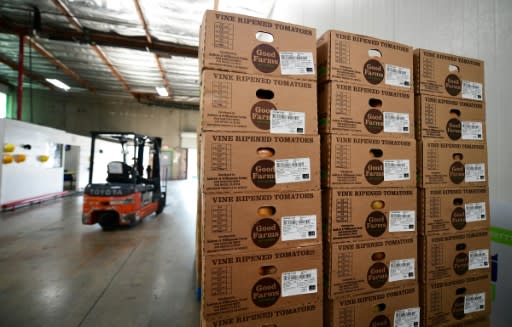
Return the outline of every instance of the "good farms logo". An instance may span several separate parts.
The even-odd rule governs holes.
[[[251,178],[254,185],[260,188],[265,189],[272,188],[275,184],[275,178],[274,161],[270,160],[260,160],[254,164],[251,171]]]
[[[270,119],[271,111],[277,109],[271,102],[265,101],[259,101],[252,106],[251,111],[251,119],[254,125],[258,128],[262,130],[270,130]]]
[[[279,283],[271,277],[266,277],[261,279],[253,286],[252,291],[252,300],[255,305],[259,307],[264,308],[271,306],[276,303],[281,295],[281,288]]]
[[[267,44],[260,44],[253,50],[252,55],[252,61],[254,66],[260,71],[264,73],[270,73],[276,70],[280,63],[279,55],[275,48]]]
[[[384,69],[380,62],[374,59],[369,59],[365,64],[363,70],[363,74],[366,80],[370,83],[375,85],[380,83],[384,78]]]

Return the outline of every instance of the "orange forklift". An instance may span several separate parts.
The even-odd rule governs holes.
[[[160,161],[161,138],[148,136],[130,132],[92,132],[89,181],[84,191],[82,223],[88,225],[98,224],[105,230],[112,230],[119,226],[132,226],[153,213],[160,214],[166,205],[166,182],[161,180]],[[122,158],[114,158],[118,161],[110,161],[107,165],[106,182],[97,182],[98,178],[94,178],[94,163],[97,144],[98,140],[120,144]],[[144,178],[144,156],[150,157],[147,161],[147,178]],[[127,163],[127,156],[131,156],[131,161]],[[109,151],[108,156],[114,155]],[[100,148],[99,153],[104,152]]]

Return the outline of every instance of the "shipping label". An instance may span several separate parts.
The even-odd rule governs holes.
[[[410,129],[409,128],[409,115],[410,114],[406,113],[384,112],[384,132],[393,133],[409,133]]]
[[[316,215],[302,215],[300,216],[283,216],[281,219],[281,237],[282,241],[287,241],[309,239],[315,239],[317,236],[317,220]]]
[[[463,80],[462,83],[462,98],[467,99],[475,100],[479,100],[482,101],[483,99],[483,85],[480,83],[469,81]]]
[[[487,249],[479,249],[477,250],[469,251],[469,259],[468,268],[469,270],[482,269],[489,268],[489,250]]]
[[[469,203],[465,204],[465,217],[467,222],[472,222],[485,221],[486,219],[486,206],[485,202],[479,202],[475,203]]]
[[[405,211],[390,211],[389,216],[389,232],[406,232],[415,231],[416,215],[415,211],[411,210]]]
[[[384,181],[393,181],[410,180],[410,165],[409,160],[384,160]]]
[[[485,175],[485,166],[484,162],[479,164],[465,164],[465,182],[481,182],[486,180]]]
[[[288,272],[284,272],[281,277],[282,293],[281,291],[283,297],[300,295],[316,293],[318,288],[317,269],[311,269],[307,270]]]
[[[279,54],[280,58],[281,72],[282,75],[315,75],[314,61],[312,52],[280,52]]]
[[[410,88],[411,84],[411,76],[410,69],[389,64],[386,64],[385,84],[395,86],[401,87]]]
[[[270,123],[270,133],[293,134],[305,134],[305,128],[306,114],[303,112],[296,112],[276,110],[271,110]]]
[[[391,282],[405,280],[415,279],[415,261],[414,257],[409,259],[397,260],[391,260],[390,264],[389,273],[389,281]]]
[[[483,293],[478,293],[465,296],[464,299],[464,314],[467,314],[475,312],[484,311],[485,309],[485,292],[481,292]]]
[[[414,308],[409,308],[395,311],[394,318],[394,327],[418,327],[420,324],[420,309],[421,308],[418,307]]]
[[[311,181],[311,175],[310,158],[295,158],[293,159],[283,159],[275,160],[275,180],[276,184],[302,182]]]
[[[482,122],[464,121],[462,121],[462,128],[461,126],[462,131],[461,132],[463,141],[464,140],[483,140],[483,131]]]

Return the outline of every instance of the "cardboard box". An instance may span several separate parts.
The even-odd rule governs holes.
[[[355,294],[364,294],[410,286],[417,284],[417,236],[413,236],[405,238],[388,239],[375,241],[366,241],[347,243],[330,244],[326,251],[327,293],[330,299]]]
[[[415,94],[429,94],[431,95],[482,101],[484,100],[484,62],[480,60],[457,56],[450,54],[421,49],[414,49],[414,66],[415,72],[414,74]]]
[[[414,138],[414,101],[412,92],[400,90],[389,90],[372,87],[360,86],[333,81],[319,85],[318,92],[319,128],[322,133],[329,133],[371,136]]]
[[[241,327],[252,327],[256,326],[261,327],[286,327],[309,326],[323,326],[323,303],[320,301],[309,304],[299,304],[291,307],[279,309],[271,309],[261,313],[234,314],[221,317],[214,317],[207,321],[203,319],[201,327],[228,327],[232,326]]]
[[[333,327],[376,326],[419,326],[421,320],[419,302],[419,293],[416,285],[395,290],[378,292],[356,296],[344,297],[334,300],[330,300],[325,305],[326,309],[325,318],[325,326]],[[306,326],[314,326],[312,325],[303,325]]]
[[[491,300],[491,294],[490,273],[483,273],[473,277],[467,277],[437,281],[422,285],[420,293],[420,299],[423,323],[422,326],[428,327],[447,326],[470,326],[474,327],[479,326],[484,323],[490,312]]]
[[[250,75],[208,70],[204,70],[202,74],[201,97],[201,130],[206,131],[222,131],[299,134],[317,134],[317,114],[316,83],[312,81],[306,81]]]
[[[463,320],[462,322],[458,322],[445,324],[440,325],[440,326],[445,327],[491,327],[491,318],[487,316],[488,317],[482,317],[470,320]]]
[[[488,229],[483,230],[449,235],[429,235],[420,237],[419,251],[423,269],[420,270],[420,276],[422,281],[427,283],[446,279],[473,276],[485,273],[490,273],[490,237]]]
[[[450,141],[485,142],[486,138],[485,109],[485,102],[454,99],[425,95],[417,95],[415,98],[416,122],[416,139],[436,139]]]
[[[411,188],[416,186],[414,175],[416,168],[416,143],[414,139],[396,139],[369,137],[344,136],[333,134],[322,135],[321,150],[322,160],[322,186],[332,188],[350,187],[377,188],[400,187]]]
[[[373,87],[390,88],[397,90],[404,90],[412,92],[413,72],[413,48],[407,45],[366,36],[337,31],[328,30],[317,40],[317,45],[319,81],[336,80],[351,84],[356,84]]]
[[[473,187],[487,186],[487,151],[485,143],[463,143],[444,141],[435,141],[426,140],[418,142],[418,183],[420,187],[427,188],[454,187],[464,187],[475,186]]]
[[[416,221],[417,197],[416,188],[391,189],[323,189],[323,201],[322,205],[327,232],[327,241],[334,243],[359,241],[416,236]]]
[[[202,204],[203,216],[202,225],[204,230],[203,245],[206,254],[236,253],[255,251],[265,249],[279,249],[321,244],[321,191],[302,192],[264,193],[260,192],[250,193],[240,193],[204,194]]]
[[[204,15],[200,31],[199,55],[198,55],[200,70],[205,69],[222,70],[250,74],[303,79],[316,81],[316,29],[267,19],[210,10],[207,10]]]
[[[204,132],[201,136],[201,178],[200,182],[201,190],[206,193],[264,191],[268,192],[320,190],[320,141],[319,136],[265,135],[252,133],[210,132]]]
[[[464,188],[451,188],[419,189],[419,216],[418,223],[420,233],[424,235],[445,234],[451,234],[463,232],[480,230],[489,228],[490,222],[489,195],[486,187],[466,187]]]
[[[315,304],[322,300],[322,245],[276,250],[269,250],[236,254],[204,256],[203,275],[203,287],[202,312],[207,321],[214,316],[220,316],[230,314],[259,313],[301,305]]]

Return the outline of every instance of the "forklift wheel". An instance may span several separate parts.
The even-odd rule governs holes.
[[[157,215],[163,212],[164,208],[166,204],[166,194],[164,193],[162,193],[162,195],[159,201],[157,211],[156,209],[156,213]]]
[[[111,231],[115,229],[118,225],[118,218],[116,214],[112,213],[108,212],[110,213],[105,213],[100,216],[98,220],[98,222],[104,231]]]

